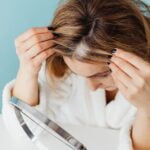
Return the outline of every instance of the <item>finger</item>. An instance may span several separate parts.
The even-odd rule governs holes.
[[[116,65],[113,63],[112,64],[111,62],[110,67],[112,71],[112,76],[119,80],[124,86],[131,89],[133,85],[132,82],[133,82],[132,79],[133,78],[131,78],[125,73]]]
[[[16,39],[16,44],[17,46],[18,42],[22,42],[26,41],[26,40],[34,35],[44,33],[49,33],[47,32],[52,33],[46,28],[48,27],[34,27],[36,28],[32,28],[27,31],[21,35]]]
[[[120,92],[125,96],[126,92],[127,94],[128,89],[121,81],[116,78],[116,76],[113,76],[114,81]]]
[[[117,52],[113,55],[115,55],[127,61],[140,70],[143,69],[141,70],[146,69],[147,69],[147,68],[150,64],[142,59],[142,58],[133,53],[129,52],[119,49],[117,49]]]
[[[52,48],[50,47],[54,46],[54,41],[53,43],[50,39],[49,41],[42,42],[37,45],[35,45],[30,49],[26,52],[26,55],[30,58],[34,57],[43,51],[45,51],[47,49]]]
[[[36,56],[32,59],[34,65],[37,66],[38,66],[49,57],[55,53],[55,51],[51,51],[51,49],[49,49],[45,51]]]
[[[135,81],[139,80],[139,76],[138,73],[139,75],[139,70],[132,65],[128,62],[125,60],[124,60],[121,58],[114,55],[111,59],[112,62],[114,63],[124,72],[131,78]]]
[[[47,41],[53,39],[53,35],[48,33],[43,33],[45,34],[39,34],[35,36],[33,36],[24,42],[19,45],[21,46],[18,46],[18,50],[22,50],[20,51],[24,52],[28,50],[36,44],[42,42]]]
[[[126,74],[126,70],[124,69],[125,65],[122,66],[124,66],[123,69],[116,65],[116,62],[114,65],[114,63],[109,66],[113,72],[117,72],[116,74],[116,78],[117,78],[125,84],[123,85],[125,85],[129,88],[127,89],[134,90],[136,86],[137,87],[140,87],[138,86],[143,85],[144,80],[141,74],[138,74],[138,71],[137,74],[134,72],[136,74],[131,74],[133,75],[132,77],[129,75],[128,74],[129,71],[128,70]],[[133,69],[132,66],[128,66],[127,69],[127,71],[130,67],[132,73],[133,70],[131,69]],[[117,70],[118,68],[118,72]]]
[[[128,88],[121,80],[117,78],[119,76],[115,74],[113,70],[112,69],[112,73],[111,74],[113,78],[116,85],[119,89],[120,90],[123,92],[125,92],[129,89]],[[110,66],[114,65],[116,64],[110,64],[112,65]],[[111,67],[111,68],[112,68],[113,67]]]

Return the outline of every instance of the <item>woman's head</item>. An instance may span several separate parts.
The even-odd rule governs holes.
[[[141,57],[145,60],[150,62],[150,27],[149,18],[144,17],[144,16],[138,7],[133,1],[129,0],[69,0],[62,4],[58,9],[52,22],[51,26],[51,30],[55,33],[56,37],[55,40],[56,44],[54,48],[56,51],[55,55],[54,55],[47,60],[47,67],[49,74],[53,75],[56,77],[63,77],[68,69],[74,72],[87,78],[88,83],[92,85],[95,89],[99,87],[103,88],[108,87],[115,87],[113,80],[110,74],[105,77],[101,77],[102,73],[104,74],[110,70],[106,62],[108,62],[108,55],[111,55],[111,50],[114,48],[118,48],[135,53]],[[93,78],[88,78],[91,74]],[[137,4],[140,0],[136,0]]]

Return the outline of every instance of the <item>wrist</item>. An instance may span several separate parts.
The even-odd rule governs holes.
[[[138,110],[138,114],[143,117],[147,117],[150,118],[150,108],[141,108],[139,109]]]
[[[21,70],[20,68],[17,74],[17,77],[20,78],[28,79],[29,80],[38,79],[38,73],[33,73]]]

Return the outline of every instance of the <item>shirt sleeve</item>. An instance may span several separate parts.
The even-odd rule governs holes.
[[[7,83],[4,88],[2,94],[2,118],[5,126],[7,130],[10,135],[15,141],[19,141],[24,143],[29,142],[27,143],[31,143],[25,132],[23,130],[16,116],[16,115],[15,111],[14,106],[12,106],[9,102],[12,96],[12,90],[15,84],[16,80],[17,79],[13,79],[13,80]],[[46,106],[47,108],[48,95],[45,94],[46,93],[46,91],[49,95],[50,92],[47,92],[48,91],[47,84],[45,84],[42,74],[43,68],[42,68],[40,73],[39,76],[38,80],[39,88],[39,105],[35,106],[35,109],[38,109],[41,113],[46,114],[47,112]],[[33,123],[33,122],[23,115],[23,117],[25,121],[29,126],[31,130],[32,130],[34,134],[36,134],[40,133],[40,128],[37,128],[36,124]]]
[[[12,96],[11,94],[12,88],[13,88],[15,83],[15,79],[6,84],[3,90],[2,101],[3,105],[2,106],[2,118],[6,129],[11,138],[16,144],[19,143],[19,145],[26,145],[26,149],[34,149],[38,148],[40,150],[47,149],[39,139],[38,141],[38,138],[32,142],[34,142],[34,145],[31,141],[31,139],[29,139],[27,135],[24,131],[19,122],[16,116],[16,115],[15,111],[14,106],[12,106],[9,102]],[[26,117],[23,114],[23,117],[28,126],[34,135],[37,136],[42,132],[41,128],[40,128],[30,120]],[[41,99],[40,103],[37,107],[36,105],[36,109],[38,109],[44,113],[45,112],[44,107],[46,107],[46,101],[43,100],[45,99]],[[41,91],[40,92],[40,93],[44,90],[45,86],[43,89],[43,83],[39,81]],[[42,97],[43,93],[39,95],[41,95]]]
[[[23,138],[26,142],[28,141],[29,142],[26,135],[23,131],[17,119],[14,108],[11,104],[10,106],[9,100],[10,101],[12,95],[11,94],[12,89],[15,83],[15,79],[6,84],[3,90],[2,101],[2,118],[6,128],[11,137],[16,141],[21,141]]]
[[[33,107],[42,113],[43,114],[47,116],[52,120],[57,122],[57,120],[61,120],[60,119],[63,114],[62,120],[67,117],[66,116],[62,111],[61,108],[66,104],[68,96],[68,93],[70,89],[71,80],[73,80],[70,77],[68,78],[64,81],[63,80],[60,82],[61,84],[57,90],[56,89],[56,93],[51,91],[51,89],[46,79],[45,72],[45,65],[44,63],[39,73],[38,81],[39,87],[39,104]],[[2,106],[2,117],[5,125],[8,131],[13,138],[14,139],[20,141],[20,139],[28,139],[27,135],[26,134],[23,130],[19,123],[16,116],[14,106],[12,106],[9,102],[12,96],[12,92],[11,92],[15,84],[16,79],[13,80],[6,84],[3,90],[2,101],[3,105]],[[38,134],[41,132],[41,128],[37,128],[36,124],[32,124],[34,123],[26,117],[24,115],[23,117],[25,121],[29,126],[33,133]]]

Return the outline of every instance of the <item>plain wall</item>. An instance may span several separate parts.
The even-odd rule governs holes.
[[[14,43],[15,38],[19,35],[24,32],[28,29],[32,27],[42,26],[46,26],[49,25],[53,17],[53,14],[57,6],[58,2],[58,0],[1,0],[0,3],[0,109],[2,105],[1,97],[2,99],[2,91],[6,83],[15,78],[18,68],[18,63],[19,65],[18,59],[16,55]]]

